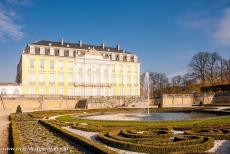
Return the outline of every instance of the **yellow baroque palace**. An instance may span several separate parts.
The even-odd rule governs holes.
[[[17,69],[17,74],[16,81],[21,85],[21,94],[30,95],[50,95],[77,96],[83,97],[96,96],[140,96],[140,64],[136,55],[120,49],[119,45],[114,48],[105,46],[104,42],[100,46],[83,44],[82,40],[78,43],[70,43],[64,42],[63,37],[60,42],[46,41],[40,41],[33,43],[29,43],[23,51]]]

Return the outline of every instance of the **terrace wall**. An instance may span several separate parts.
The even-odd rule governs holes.
[[[20,105],[24,111],[43,110],[69,110],[79,108],[86,108],[90,109],[103,108],[110,108],[118,106],[128,106],[128,104],[133,98],[125,98],[124,100],[116,97],[110,97],[112,98],[107,97],[99,98],[93,97],[89,98],[71,97],[60,96],[52,97],[31,96],[21,95],[4,95],[0,96],[0,111],[16,111],[17,106]],[[87,101],[82,101],[82,100],[86,100]]]

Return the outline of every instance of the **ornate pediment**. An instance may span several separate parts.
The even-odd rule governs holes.
[[[96,50],[93,48],[92,49],[88,49],[88,51],[84,54],[88,55],[95,56],[101,56],[101,53]]]

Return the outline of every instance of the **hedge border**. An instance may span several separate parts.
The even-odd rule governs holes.
[[[186,130],[184,133],[188,135],[196,135],[210,137],[214,138],[216,140],[229,140],[230,138],[230,129],[224,129],[226,128],[220,129],[213,129],[211,128],[206,130],[211,132],[200,132],[198,131],[204,130],[206,129],[198,129]],[[228,133],[224,134],[223,135],[220,131],[222,130],[223,131],[228,131]],[[214,130],[218,132],[212,132],[210,131],[215,131]]]
[[[12,137],[13,149],[13,153],[16,154],[23,154],[23,153],[20,149],[24,148],[22,146],[22,144],[20,138],[20,136],[16,121],[15,116],[15,114],[11,113],[10,116],[10,121],[11,121],[10,125],[12,132]]]
[[[37,121],[44,126],[50,129],[60,135],[85,147],[93,151],[94,152],[102,154],[116,154],[118,153],[114,151],[109,149],[106,147],[98,143],[94,142],[93,142],[90,140],[81,136],[68,131],[56,125],[52,124],[51,124],[47,121],[41,120]]]
[[[185,141],[187,142],[187,145],[182,145],[181,147],[181,144],[175,145],[160,144],[158,145],[149,145],[137,144],[124,141],[117,140],[108,136],[108,132],[102,132],[97,136],[98,140],[99,140],[108,145],[117,148],[132,151],[138,152],[157,153],[163,153],[180,152],[185,152],[192,153],[201,151],[205,151],[213,147],[214,146],[214,142],[213,138],[204,137],[200,136],[198,137],[203,139],[201,144],[199,141],[202,141],[199,139],[196,141],[199,143],[196,143],[192,145],[188,145],[189,143],[189,141]],[[191,143],[194,143],[194,141],[191,141]],[[192,136],[188,136],[186,137],[190,137]]]

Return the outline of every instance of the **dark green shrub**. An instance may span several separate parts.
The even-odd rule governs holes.
[[[19,105],[18,104],[16,111],[17,114],[21,114],[22,112],[21,106]]]
[[[10,116],[11,124],[10,122],[12,133],[11,131],[12,135],[12,137],[14,152],[13,150],[14,154],[22,154],[23,152],[21,151],[22,145],[21,141],[20,140],[20,136],[16,121],[15,122],[15,118],[14,114],[10,114]]]
[[[97,139],[106,144],[113,147],[126,150],[138,152],[153,153],[163,153],[180,152],[184,152],[193,153],[205,151],[211,148],[214,144],[214,140],[211,138],[199,136],[190,135],[186,135],[182,136],[182,135],[175,136],[175,139],[171,141],[169,139],[170,136],[158,137],[161,135],[155,135],[158,134],[163,131],[162,130],[156,131],[150,131],[150,134],[148,135],[147,136],[148,132],[142,133],[142,138],[140,133],[136,134],[136,136],[134,135],[136,130],[112,130],[114,131],[105,132],[101,132],[97,137]],[[169,133],[164,133],[163,135],[167,134],[171,134]],[[156,133],[154,136],[154,132]]]

